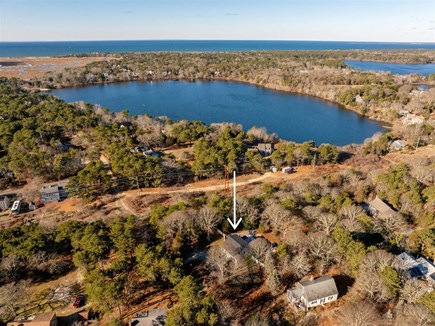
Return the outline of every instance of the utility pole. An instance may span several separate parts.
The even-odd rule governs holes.
[[[312,161],[312,168],[314,171],[315,167],[317,158],[317,153],[315,153]]]
[[[229,173],[226,166],[224,168],[224,188],[225,192],[228,192],[229,190]]]

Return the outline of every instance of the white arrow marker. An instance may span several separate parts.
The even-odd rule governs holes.
[[[227,219],[233,228],[235,230],[236,230],[242,220],[242,218],[240,218],[237,222],[236,209],[236,171],[234,171],[233,174],[233,183],[234,187],[233,194],[234,198],[233,199],[233,206],[234,210],[233,215],[233,221],[229,218]]]

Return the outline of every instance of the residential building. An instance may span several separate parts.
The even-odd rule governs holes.
[[[407,144],[404,140],[400,140],[400,139],[392,142],[389,146],[389,150],[392,151],[399,151],[403,149]]]
[[[274,144],[270,143],[259,143],[256,147],[259,153],[264,156],[268,156],[272,154],[274,150]]]
[[[306,311],[310,308],[328,303],[337,300],[338,296],[338,291],[336,285],[335,280],[329,276],[325,275],[313,280],[309,280],[301,281],[296,283],[295,287],[287,291],[287,296],[290,302],[298,308]]]
[[[390,206],[377,196],[376,197],[376,198],[370,202],[369,203],[368,210],[370,214],[374,217],[386,217],[391,216],[396,214],[396,211],[391,208]]]
[[[53,312],[47,312],[40,314],[26,318],[17,318],[15,321],[7,323],[7,326],[56,326],[58,325],[58,321],[55,313]]]
[[[224,241],[221,246],[227,256],[234,260],[236,264],[240,262],[247,256],[250,255],[253,260],[260,265],[264,266],[264,258],[255,256],[252,249],[255,245],[256,241],[260,241],[260,239],[264,239],[269,246],[271,251],[273,250],[273,246],[271,242],[267,239],[262,236],[257,237],[254,231],[251,231],[249,235],[244,235],[240,236],[236,234],[224,235]]]
[[[165,325],[165,321],[167,314],[168,309],[162,308],[157,308],[159,309],[154,309],[150,310],[145,313],[138,314],[137,316],[129,321],[129,325],[132,326],[161,326]]]
[[[46,204],[46,203],[55,202],[61,201],[67,198],[68,196],[66,189],[65,184],[59,184],[56,183],[52,184],[47,184],[42,186],[40,192],[41,201]]]
[[[249,241],[247,241],[247,237],[243,238],[236,234],[225,235],[223,245],[221,246],[228,256],[232,258],[237,262],[238,261],[244,257],[250,254],[250,248],[248,247]]]
[[[137,146],[136,148],[135,146],[133,150],[132,148],[132,151],[137,153],[141,153],[145,156],[153,157],[155,158],[159,158],[161,155],[161,153],[153,150],[153,149],[143,146]]]
[[[397,256],[395,260],[394,265],[399,271],[409,279],[413,280],[418,279],[425,279],[431,283],[435,283],[435,265],[427,259],[423,257],[417,259],[410,254],[404,252]]]

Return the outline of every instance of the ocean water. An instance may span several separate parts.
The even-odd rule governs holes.
[[[204,82],[166,81],[168,82],[133,82],[92,85],[83,87],[54,90],[50,93],[68,102],[83,101],[90,103],[97,103],[110,110],[116,112],[126,109],[133,115],[149,114],[153,116],[167,116],[174,120],[198,120],[208,124],[215,122],[230,122],[242,124],[246,131],[253,126],[264,127],[271,133],[276,133],[283,139],[298,142],[313,140],[318,144],[327,143],[342,145],[353,143],[361,143],[375,133],[384,131],[383,127],[378,123],[333,103],[321,100],[317,98],[284,92],[275,91],[243,83],[218,81]]]
[[[364,49],[368,50],[383,49],[435,49],[435,43],[392,43],[370,42],[349,42],[327,41],[249,41],[245,40],[239,41],[232,41],[224,40],[220,41],[210,40],[162,40],[150,41],[139,40],[135,41],[85,41],[51,42],[0,42],[0,57],[50,56],[100,52],[144,52],[167,51],[192,52],[214,52],[237,51],[266,50],[335,50]]]

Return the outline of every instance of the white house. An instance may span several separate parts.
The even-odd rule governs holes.
[[[296,283],[295,287],[287,291],[287,296],[290,302],[298,308],[306,311],[310,308],[328,303],[337,300],[338,296],[338,291],[334,279],[326,275],[324,275],[313,280],[299,281],[301,282]]]

